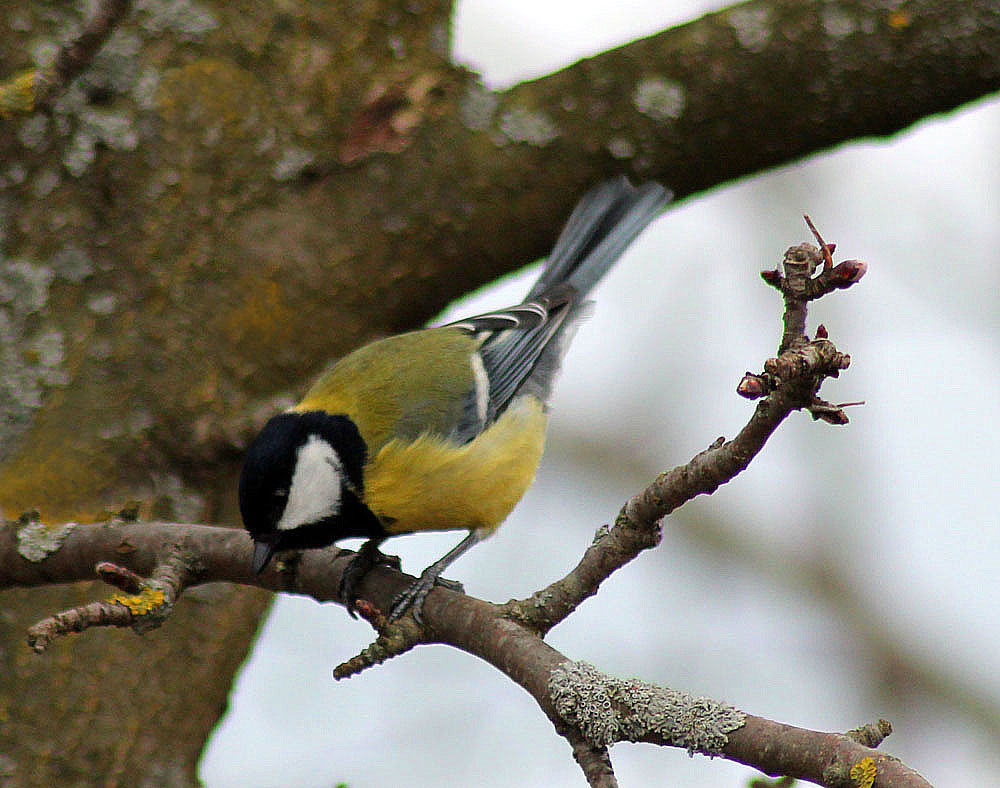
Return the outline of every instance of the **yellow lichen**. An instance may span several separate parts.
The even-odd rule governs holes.
[[[114,604],[119,604],[127,607],[135,615],[144,615],[153,611],[158,607],[164,604],[165,596],[161,590],[146,586],[137,594],[117,594],[111,597],[108,601]]]
[[[851,768],[850,773],[850,777],[854,785],[858,788],[872,788],[877,774],[877,768],[874,760],[870,757],[865,757]]]
[[[274,279],[253,275],[243,276],[233,289],[234,297],[232,306],[220,314],[219,318],[226,337],[233,343],[247,342],[270,346],[279,346],[289,338],[296,314],[289,304],[280,285]]]
[[[33,69],[23,72],[0,84],[0,118],[7,118],[20,114],[27,114],[33,112],[37,95],[36,90],[37,71]]]
[[[43,505],[42,518],[45,522],[54,523],[72,520],[79,522],[91,521],[104,506],[97,502],[115,478],[116,470],[110,448],[104,450],[72,444],[65,435],[74,428],[66,421],[71,417],[61,409],[55,409],[37,417],[40,423],[27,434],[19,450],[0,467],[0,515],[15,519],[21,512]]]
[[[888,23],[890,28],[894,30],[902,30],[910,25],[911,19],[908,13],[902,10],[891,11],[888,17]]]
[[[267,99],[259,82],[251,72],[228,60],[215,58],[202,58],[184,66],[166,71],[159,84],[156,99],[157,107],[164,120],[170,125],[215,127],[218,133],[217,146],[237,140],[244,140],[258,133],[262,106],[267,105]]]

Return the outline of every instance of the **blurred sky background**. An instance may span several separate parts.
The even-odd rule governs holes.
[[[496,536],[457,562],[448,573],[476,596],[499,602],[529,594],[571,569],[600,525],[660,470],[685,462],[721,434],[732,438],[754,407],[734,393],[741,375],[774,353],[779,335],[780,299],[757,274],[776,265],[787,246],[812,239],[800,216],[807,211],[841,258],[864,258],[871,266],[862,284],[812,305],[809,331],[822,321],[853,367],[821,392],[833,402],[867,400],[841,429],[793,413],[743,476],[667,518],[662,545],[618,573],[547,639],[565,654],[620,676],[634,676],[729,702],[755,714],[807,728],[842,731],[887,716],[897,729],[883,746],[943,788],[970,788],[996,783],[1000,721],[1000,487],[995,480],[1000,398],[1000,104],[994,98],[947,116],[932,118],[892,140],[854,143],[799,164],[723,187],[674,207],[647,231],[596,291],[597,313],[579,332],[556,388],[548,447],[535,485]],[[373,639],[368,625],[306,598],[280,596],[234,688],[230,710],[204,752],[200,773],[208,788],[329,788],[333,786],[584,786],[568,747],[527,694],[488,665],[450,648],[426,646],[345,682],[334,682],[330,671]],[[480,70],[489,85],[501,88],[723,6],[723,2],[469,0],[458,4],[454,56]],[[647,745],[619,744],[610,751],[621,786],[737,788],[756,773],[743,766]],[[398,538],[386,547],[414,574],[457,542],[460,533]],[[449,312],[452,317],[518,302],[535,270],[483,291]],[[944,688],[938,693],[914,692],[912,673],[885,672],[885,648],[897,648]]]

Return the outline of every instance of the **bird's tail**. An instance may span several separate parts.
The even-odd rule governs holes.
[[[634,239],[662,210],[672,197],[672,193],[660,184],[651,181],[635,188],[623,175],[597,186],[584,196],[573,211],[548,258],[545,268],[525,300],[530,301],[566,282],[581,299],[600,280]]]

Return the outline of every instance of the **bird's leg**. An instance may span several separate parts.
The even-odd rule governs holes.
[[[436,582],[439,582],[441,573],[459,557],[484,538],[489,532],[483,528],[472,531],[455,547],[438,560],[426,568],[417,580],[394,598],[389,617],[390,622],[395,621],[402,617],[408,609],[412,611],[413,617],[418,623],[422,623],[422,610],[424,599]],[[442,584],[451,587],[455,585],[452,581],[443,581]]]
[[[357,590],[362,580],[372,568],[380,564],[384,564],[396,569],[400,569],[400,562],[398,557],[384,555],[379,548],[383,538],[370,538],[359,550],[344,571],[338,590],[339,597],[345,604],[347,611],[352,618],[357,618],[355,604],[358,597]]]

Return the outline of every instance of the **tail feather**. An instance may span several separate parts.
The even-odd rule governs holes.
[[[658,215],[672,195],[656,182],[634,187],[623,176],[600,185],[583,197],[569,218],[541,275],[522,304],[508,309],[472,317],[449,325],[482,337],[479,353],[489,384],[489,402],[486,419],[476,410],[465,429],[456,434],[469,441],[507,407],[517,394],[525,392],[547,402],[563,354],[579,323],[589,312],[587,293],[649,222]]]
[[[652,182],[634,188],[624,175],[598,185],[581,199],[568,220],[549,257],[545,269],[525,299],[530,301],[563,283],[568,283],[579,296],[584,296],[610,268],[631,242],[662,210],[672,197],[671,193],[660,184]]]

